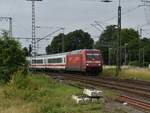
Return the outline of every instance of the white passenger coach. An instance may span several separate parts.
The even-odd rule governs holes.
[[[30,65],[29,66],[30,69],[35,69],[33,68],[40,69],[65,69],[66,67],[66,57],[67,53],[59,53],[61,54],[46,55],[39,56],[33,57],[27,57],[27,61],[28,61]]]

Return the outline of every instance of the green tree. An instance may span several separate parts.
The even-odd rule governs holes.
[[[106,29],[107,30],[104,30],[100,36],[99,41],[102,42],[116,42],[117,40],[117,34],[118,30],[116,25],[109,25],[111,26],[107,26]]]
[[[78,30],[71,32],[68,34],[67,35],[65,39],[65,51],[69,51],[81,49],[92,49],[93,47],[94,42],[89,33],[85,32],[82,30]]]
[[[23,49],[25,56],[29,56],[30,55],[29,52],[28,48],[26,47],[23,48]]]
[[[111,26],[107,26],[106,28],[107,29],[103,31],[99,38],[99,39],[94,46],[96,49],[100,49],[103,56],[104,64],[108,64],[109,58],[108,59],[109,55],[109,48],[113,48],[114,53],[116,48],[113,47],[116,46],[117,38],[117,26],[115,25],[109,25]],[[114,60],[115,60],[117,59],[114,59],[113,58],[114,63],[116,62]]]
[[[126,43],[127,45],[127,53],[130,53],[130,61],[132,62],[133,61],[137,61],[139,56],[137,55],[139,55],[140,41],[140,37],[138,31],[133,30],[135,29],[129,28],[130,29],[125,28],[121,30],[121,44],[123,47],[122,51],[123,51],[122,55],[124,52],[124,48]]]
[[[0,81],[2,81],[6,82],[10,80],[11,79],[11,75],[20,68],[23,68],[21,67],[25,66],[26,62],[24,51],[21,49],[21,45],[16,41],[14,39],[10,38],[6,32],[5,31],[0,39]]]
[[[150,64],[150,39],[147,38],[144,38],[140,40],[140,49],[141,50],[139,54],[140,54],[141,57],[140,62],[142,64],[142,66],[144,65],[144,66],[148,66],[148,64]],[[145,61],[143,62],[143,61]],[[144,57],[144,58],[143,58]],[[145,63],[144,62],[145,62]],[[143,64],[144,63],[144,64]]]
[[[62,44],[64,43],[62,43],[66,36],[65,35],[61,33],[62,34],[60,34],[57,36],[55,36],[51,43],[51,44],[46,47],[46,53],[48,54],[61,53],[62,51]]]
[[[72,32],[71,32],[66,35],[62,34],[57,35],[59,36],[54,37],[54,38],[51,43],[46,49],[47,54],[58,53],[62,52],[62,46],[63,48],[62,43],[64,38],[64,51],[66,52],[79,49],[89,49],[93,48],[93,44],[94,42],[90,35],[88,33],[81,30],[77,30]]]
[[[128,56],[130,56],[130,58],[128,57],[127,59],[131,61],[138,60],[138,54],[140,41],[139,34],[138,32],[131,28],[127,29],[129,28],[125,28],[121,30],[121,56],[122,60],[121,58],[122,64],[123,64],[125,60],[125,48],[127,51]],[[110,56],[114,59],[112,59],[110,60],[116,61],[116,47],[118,46],[116,46],[118,38],[118,30],[116,26],[117,25],[109,25],[111,26],[107,26],[106,28],[100,36],[99,40],[96,42],[95,47],[96,48],[101,50],[103,55],[104,63],[107,64],[108,64],[109,58],[108,59],[109,55],[109,49],[112,48],[114,52],[113,52],[114,54]],[[115,64],[115,63],[116,62],[112,63]]]

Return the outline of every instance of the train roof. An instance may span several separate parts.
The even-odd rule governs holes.
[[[59,56],[62,56],[66,55],[70,53],[73,54],[80,53],[82,51],[100,51],[96,49],[79,49],[81,50],[76,50],[68,52],[62,53],[53,54],[47,55],[45,54],[41,55],[37,55],[36,58],[49,57],[57,56],[55,57]],[[28,60],[30,57],[27,57]]]
[[[36,58],[48,57],[59,56],[63,56],[67,54],[69,52],[64,52],[66,53],[60,53],[47,55],[43,54],[44,55],[37,55]],[[29,58],[31,57],[26,57]]]

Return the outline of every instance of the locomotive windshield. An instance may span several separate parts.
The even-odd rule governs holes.
[[[100,55],[98,54],[87,54],[87,60],[100,60]]]

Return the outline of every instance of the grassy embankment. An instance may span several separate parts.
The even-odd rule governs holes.
[[[123,67],[123,68],[119,74],[119,77],[118,75],[117,78],[124,79],[134,79],[143,80],[150,81],[150,69],[146,68],[135,68],[131,67],[133,68],[127,67]],[[115,67],[110,67],[106,66],[108,67],[104,67],[104,70],[102,75],[106,77],[112,77],[116,77],[115,75],[116,74],[116,70]]]
[[[90,104],[81,104],[77,105],[70,97],[74,94],[81,93],[80,89],[65,85],[66,84],[56,82],[56,81],[51,80],[47,77],[39,76],[28,76],[27,78],[23,78],[19,72],[19,76],[18,72],[11,81],[6,85],[0,85],[0,113],[109,113],[105,110],[104,103],[102,102]]]

